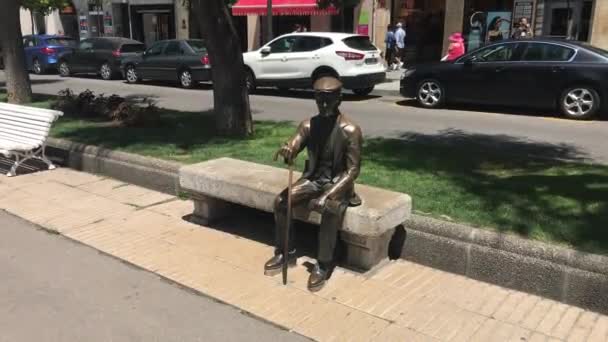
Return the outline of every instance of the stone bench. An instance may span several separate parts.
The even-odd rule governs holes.
[[[221,158],[180,168],[179,177],[181,190],[191,196],[195,203],[194,218],[203,225],[227,215],[230,202],[268,212],[273,212],[274,199],[287,185],[288,171],[280,168],[227,158]],[[411,199],[408,195],[362,185],[356,185],[356,190],[363,200],[362,206],[352,207],[347,210],[340,236],[346,244],[346,266],[367,271],[388,257],[388,247],[396,227],[401,226],[411,215]],[[294,219],[320,225],[320,215],[305,208],[300,208],[294,211]],[[301,175],[294,172],[294,182]]]

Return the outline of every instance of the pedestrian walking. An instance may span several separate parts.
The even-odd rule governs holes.
[[[517,27],[514,32],[512,36],[513,39],[519,39],[532,38],[533,34],[529,23],[528,22],[527,18],[523,17],[518,21]]]
[[[385,56],[387,64],[387,70],[392,70],[394,67],[394,53],[396,45],[395,34],[394,29],[392,25],[388,25],[386,34],[385,39],[386,52]]]
[[[406,32],[401,22],[396,24],[397,28],[395,32],[396,47],[395,54],[395,58],[397,62],[395,70],[402,67],[404,63],[405,49],[405,44]]]
[[[457,32],[449,36],[450,46],[449,44],[448,53],[444,58],[444,60],[449,61],[453,61],[465,54],[465,48],[464,41],[463,37],[461,33]]]

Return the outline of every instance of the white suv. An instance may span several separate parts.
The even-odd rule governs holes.
[[[385,67],[379,50],[372,44],[367,36],[339,33],[309,32],[311,33],[296,33],[280,36],[257,50],[243,54],[247,73],[247,83],[250,93],[254,91],[257,86],[269,86],[281,89],[298,88],[310,88],[316,78],[326,75],[334,75],[340,78],[346,89],[350,89],[358,95],[366,95],[372,92],[375,85],[384,81],[386,76]]]

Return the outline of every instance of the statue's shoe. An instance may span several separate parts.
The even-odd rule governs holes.
[[[324,269],[318,264],[316,264],[309,277],[308,282],[308,287],[309,291],[314,292],[321,290],[327,281],[328,271]]]
[[[268,276],[273,276],[281,273],[284,258],[282,253],[274,256],[265,263],[264,268],[264,274]],[[288,267],[294,267],[297,263],[297,259],[295,249],[289,253],[288,262]]]

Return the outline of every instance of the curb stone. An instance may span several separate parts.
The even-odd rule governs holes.
[[[574,250],[569,248],[526,239],[513,234],[475,228],[460,224],[443,221],[419,215],[414,215],[405,224],[405,237],[400,257],[417,263],[501,286],[539,295],[606,314],[608,309],[608,257]],[[49,138],[47,155],[60,164],[77,170],[111,177],[126,182],[173,195],[180,195],[178,171],[182,164],[71,142],[67,140]]]

